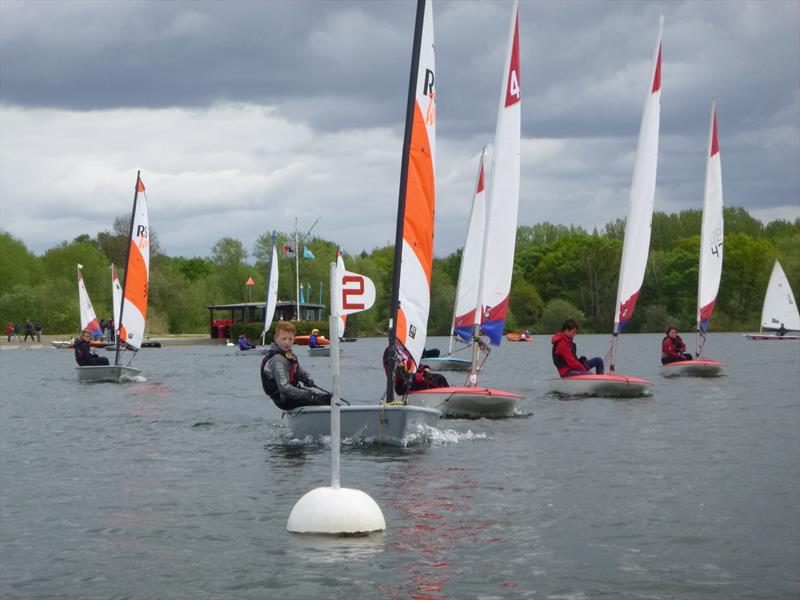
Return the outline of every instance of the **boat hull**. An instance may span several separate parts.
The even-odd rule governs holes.
[[[649,395],[651,382],[634,377],[609,374],[599,375],[588,374],[561,378],[553,378],[548,380],[551,391],[557,394],[567,396],[627,397],[639,397]]]
[[[800,340],[800,336],[790,335],[779,336],[775,335],[761,334],[742,334],[748,339],[754,341],[793,341]]]
[[[533,342],[533,337],[529,336],[525,338],[521,338],[521,333],[506,333],[506,339],[511,342]]]
[[[726,364],[716,360],[710,359],[696,359],[698,360],[678,361],[661,365],[660,370],[661,375],[665,377],[678,377],[682,376],[689,377],[717,377],[723,375]]]
[[[499,390],[477,387],[447,387],[416,391],[408,393],[408,401],[414,405],[437,409],[441,411],[444,416],[454,418],[500,418],[512,416],[516,413],[519,402],[523,397],[518,394]]]
[[[310,336],[306,335],[301,335],[299,336],[295,336],[294,341],[295,345],[308,346]],[[325,346],[330,345],[330,341],[326,338],[321,336],[317,336],[317,341],[320,345]]]
[[[323,346],[325,347],[313,348],[309,348],[308,353],[309,357],[329,357],[331,351],[329,346]]]
[[[391,405],[353,405],[340,407],[340,432],[341,438],[395,446],[405,446],[413,442],[421,435],[425,435],[425,427],[434,428],[441,417],[441,411],[417,406]],[[331,410],[330,406],[309,406],[286,412],[293,437],[303,439],[308,437],[319,438],[330,435]]]
[[[471,366],[471,361],[463,358],[447,357],[439,357],[437,358],[430,358],[424,359],[424,364],[430,367],[432,371],[469,371]]]
[[[261,347],[263,348],[254,348],[247,350],[243,350],[240,348],[235,348],[235,354],[238,356],[256,356],[261,357],[265,356],[267,352],[267,348]]]
[[[140,375],[141,371],[135,368],[118,365],[101,365],[99,366],[81,366],[77,367],[79,381],[83,383],[99,383],[103,382],[118,383],[129,381]]]

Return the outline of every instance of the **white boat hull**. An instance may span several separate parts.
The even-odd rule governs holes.
[[[239,348],[236,348],[235,353],[238,356],[257,356],[262,357],[266,355],[267,349],[265,348],[255,348],[248,350],[243,350]]]
[[[427,358],[423,359],[423,363],[431,368],[432,371],[469,371],[471,366],[471,361],[463,358],[447,357],[439,357],[437,358]]]
[[[313,348],[309,348],[308,353],[309,357],[330,357],[330,346],[323,346],[325,347]],[[340,354],[342,349],[339,349]]]
[[[85,383],[95,383],[106,382],[119,383],[131,381],[141,373],[140,369],[118,365],[102,365],[98,366],[81,366],[77,367],[80,382]]]
[[[66,341],[51,341],[51,346],[57,349],[67,349],[74,343],[70,340]]]
[[[792,335],[786,335],[782,336],[766,334],[743,334],[747,339],[755,341],[793,341],[800,340],[800,336]]]
[[[342,439],[356,440],[395,446],[405,446],[425,437],[427,428],[435,428],[442,414],[439,410],[414,406],[392,405],[353,405],[340,407],[340,434]],[[330,436],[331,408],[327,406],[308,406],[286,412],[293,437],[300,439]]]
[[[625,397],[638,397],[650,395],[651,382],[634,377],[607,374],[603,375],[593,375],[589,374],[560,378],[553,378],[548,380],[551,391],[557,394],[567,396]]]
[[[717,377],[723,375],[726,364],[710,359],[697,359],[699,360],[678,361],[661,365],[660,370],[661,375],[665,377],[678,377],[682,376],[689,377]]]
[[[512,416],[516,413],[521,395],[505,391],[476,387],[446,387],[415,391],[408,394],[408,401],[416,406],[438,409],[447,417],[458,418],[500,418]]]

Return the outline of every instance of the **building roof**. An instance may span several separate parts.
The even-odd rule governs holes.
[[[206,306],[210,310],[216,310],[237,309],[251,307],[264,308],[266,303],[264,302],[248,302],[246,303],[238,303],[215,305]],[[310,303],[303,303],[301,302],[299,307],[309,309],[318,309],[325,308],[326,304]],[[296,306],[296,301],[277,301],[277,307],[288,306]]]

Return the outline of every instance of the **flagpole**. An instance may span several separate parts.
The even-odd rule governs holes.
[[[299,271],[299,260],[297,218],[295,220],[295,246],[296,272],[296,321],[301,321],[300,304],[300,294]]]

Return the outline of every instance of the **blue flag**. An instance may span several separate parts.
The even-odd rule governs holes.
[[[304,294],[304,289],[302,285],[301,284],[299,292],[300,294],[300,298],[299,300],[300,304],[304,304],[305,303]]]
[[[316,258],[315,257],[311,251],[306,247],[308,246],[304,246],[303,254],[304,258],[313,260]]]

